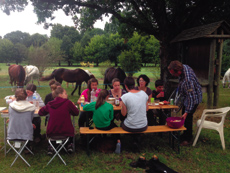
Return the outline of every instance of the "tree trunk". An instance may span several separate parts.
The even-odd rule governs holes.
[[[164,81],[165,95],[165,96],[167,99],[175,88],[173,87],[171,82],[168,80],[172,77],[168,71],[168,68],[167,68],[169,64],[172,60],[178,60],[179,58],[176,53],[176,49],[175,45],[169,43],[169,41],[165,41],[164,43],[162,40],[160,47],[160,66],[161,71],[160,78]]]
[[[61,61],[59,59],[58,65],[61,66]]]

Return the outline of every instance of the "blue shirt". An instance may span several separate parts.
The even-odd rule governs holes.
[[[183,70],[182,74],[179,78],[179,86],[178,84],[179,93],[180,93],[185,97],[184,101],[185,111],[186,113],[190,113],[196,104],[197,104],[201,103],[202,99],[202,89],[200,84],[192,68],[187,65],[183,65]]]

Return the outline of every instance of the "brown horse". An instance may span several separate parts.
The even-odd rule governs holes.
[[[90,78],[90,77],[84,70],[80,69],[71,70],[62,68],[58,69],[55,69],[52,73],[52,74],[46,77],[43,77],[39,80],[42,81],[47,81],[53,79],[53,78],[60,83],[62,83],[63,80],[70,83],[75,83],[76,81],[76,85],[75,88],[71,94],[72,96],[77,89],[79,85],[79,96],[81,93],[81,85],[85,80],[86,84]]]
[[[8,71],[10,78],[10,83],[13,87],[13,85],[17,85],[17,87],[22,87],[24,86],[25,76],[25,71],[23,67],[24,66],[13,64],[15,65],[10,65],[8,69]]]
[[[125,73],[122,69],[118,67],[117,69],[113,67],[108,68],[105,72],[104,79],[105,90],[106,88],[107,90],[107,85],[111,88],[112,88],[112,84],[111,86],[112,81],[114,78],[118,78],[120,81],[120,82],[124,89],[125,89],[124,82],[125,77],[126,79],[126,75]]]

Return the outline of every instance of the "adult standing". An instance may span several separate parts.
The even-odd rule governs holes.
[[[184,97],[184,99],[182,111],[182,118],[186,120],[185,121],[184,125],[187,129],[181,136],[181,141],[182,141],[181,145],[186,145],[190,144],[193,137],[192,135],[193,123],[193,115],[202,99],[202,90],[197,78],[192,68],[187,65],[182,64],[181,62],[176,60],[177,61],[173,61],[169,64],[168,69],[171,75],[177,77],[179,77],[178,92],[182,94]]]

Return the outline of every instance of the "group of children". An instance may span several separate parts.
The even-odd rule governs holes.
[[[163,89],[163,83],[160,79],[155,82],[156,90],[152,91],[150,97],[149,90],[144,88],[147,87],[146,82],[142,86],[143,81],[148,80],[145,75],[141,75],[138,79],[138,87],[135,87],[135,80],[131,77],[127,77],[124,82],[126,91],[120,88],[120,83],[119,79],[114,79],[112,84],[114,88],[108,91],[104,89],[97,89],[98,83],[97,78],[91,78],[88,82],[87,89],[83,91],[81,95],[84,95],[86,103],[91,101],[91,91],[94,89],[96,93],[97,100],[84,106],[79,118],[79,127],[85,126],[86,120],[86,111],[90,111],[89,113],[97,129],[104,130],[109,130],[117,126],[114,122],[114,118],[122,120],[121,126],[123,129],[131,132],[144,131],[148,126],[148,117],[146,116],[148,109],[148,102],[152,96],[153,98],[164,100]],[[49,114],[49,118],[46,119],[46,123],[48,121],[47,129],[46,133],[47,137],[58,136],[66,136],[70,137],[67,147],[68,152],[73,152],[73,144],[74,128],[71,121],[71,115],[76,117],[79,113],[79,111],[75,105],[69,100],[65,89],[61,87],[61,84],[53,80],[49,84],[52,92],[46,96],[44,102],[42,100],[37,92],[40,109],[37,115],[44,116]],[[35,142],[39,142],[41,138],[40,131],[41,133],[41,117],[34,117],[35,106],[31,104],[33,99],[33,95],[36,90],[36,86],[33,84],[28,84],[25,90],[21,88],[16,90],[13,102],[9,104],[9,116],[10,114],[7,139],[22,139],[35,140]],[[106,102],[109,97],[119,97],[122,108],[119,112],[113,110],[113,105]],[[49,146],[48,150],[48,154],[53,154],[52,150]],[[80,97],[77,103],[80,104]],[[11,100],[14,97],[10,97]]]

